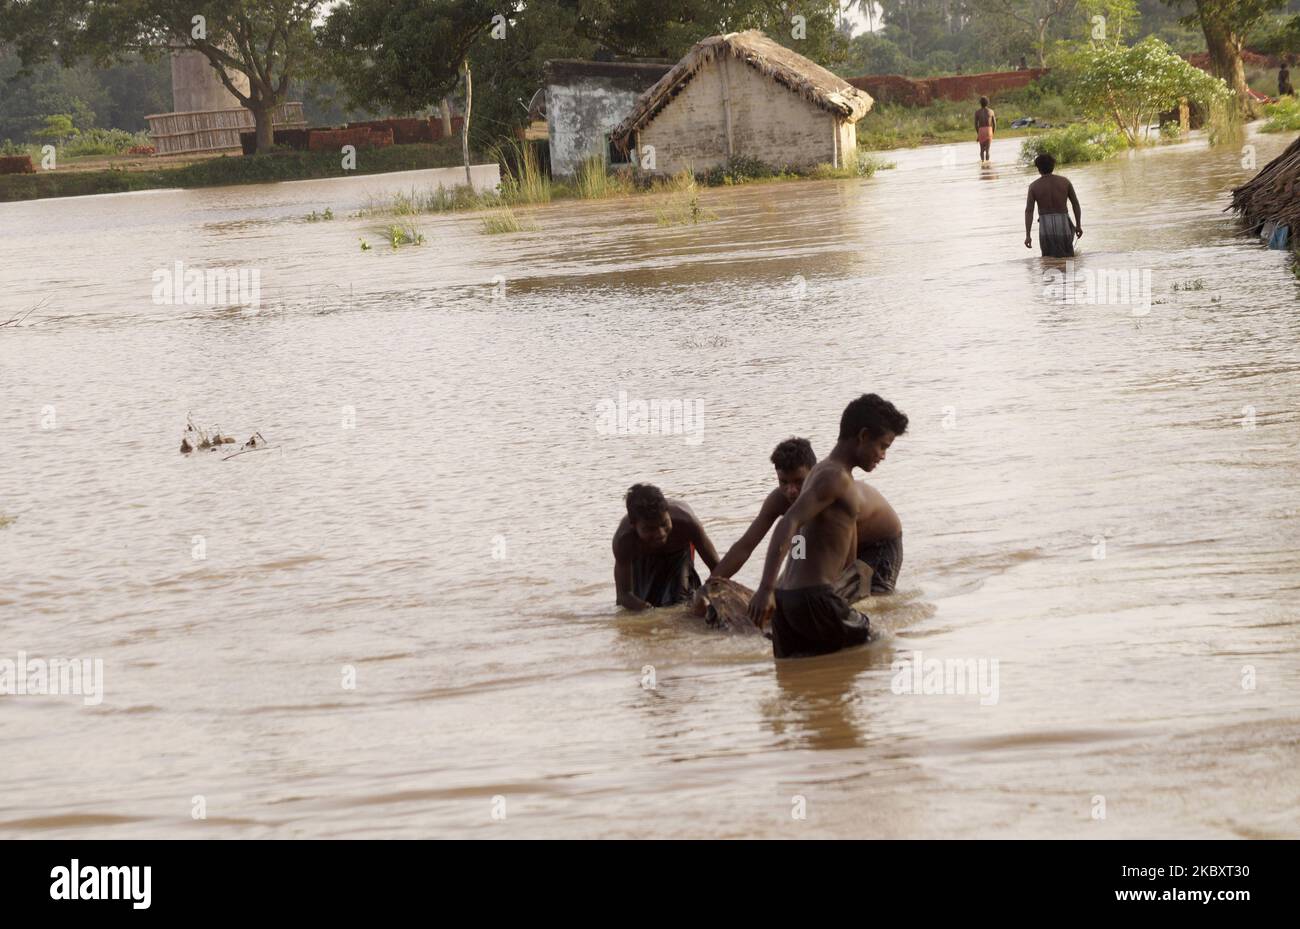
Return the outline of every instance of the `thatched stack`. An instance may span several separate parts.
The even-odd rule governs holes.
[[[757,30],[713,36],[700,41],[666,74],[640,97],[630,114],[611,133],[611,138],[624,146],[629,136],[649,123],[702,68],[722,56],[730,56],[757,70],[817,106],[851,122],[856,122],[872,108],[873,100],[869,94],[801,55],[781,45]]]
[[[1300,177],[1300,138],[1297,138],[1283,153],[1269,163],[1250,181],[1234,190],[1231,207],[1241,218],[1243,222],[1252,233],[1259,232],[1266,224],[1289,225],[1293,240],[1300,232],[1300,199],[1294,190]]]

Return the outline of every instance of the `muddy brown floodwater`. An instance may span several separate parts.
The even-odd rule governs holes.
[[[1300,836],[1300,455],[1300,316],[1289,258],[1236,235],[1225,193],[1250,176],[1239,151],[1194,142],[1068,170],[1086,209],[1077,273],[1150,273],[1149,304],[1062,301],[1042,260],[1021,245],[1025,173],[1012,140],[994,144],[994,168],[980,170],[974,145],[890,153],[898,168],[861,181],[753,185],[704,193],[713,223],[661,228],[645,199],[559,204],[533,213],[537,231],[488,237],[475,216],[420,217],[425,245],[392,250],[355,211],[372,195],[421,185],[419,174],[0,204],[0,321],[45,301],[22,325],[0,329],[0,515],[0,656],[101,658],[104,699],[34,695],[0,697],[0,836],[59,836],[983,836]],[[766,642],[720,636],[673,609],[633,617],[615,611],[609,544],[627,485],[648,479],[692,504],[721,550],[737,538],[773,481],[768,452],[793,433],[828,451],[845,401],[878,390],[912,418],[873,479],[904,519],[907,553],[897,595],[864,605],[886,633],[868,648],[776,666]],[[259,271],[261,309],[155,304],[153,273],[182,265]],[[701,430],[687,435],[606,435],[595,412],[624,391],[630,400],[699,400]],[[902,677],[916,654],[981,670],[986,694],[914,694]],[[230,459],[176,452],[189,413],[241,441],[258,429],[276,448]],[[1262,166],[1287,139],[1250,137]],[[738,576],[753,585],[758,556]],[[333,222],[304,221],[329,206]]]

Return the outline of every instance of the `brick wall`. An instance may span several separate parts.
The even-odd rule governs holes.
[[[938,99],[960,102],[1024,87],[1046,73],[1048,69],[1030,69],[1022,71],[993,72],[924,79],[914,79],[896,75],[872,75],[846,79],[854,86],[867,91],[879,103],[899,104],[905,106],[925,106]]]
[[[667,175],[687,168],[699,172],[728,162],[721,67],[725,64],[732,116],[732,141],[735,156],[756,159],[775,166],[834,163],[836,152],[837,118],[741,62],[726,57],[705,66],[639,134],[639,144],[655,146],[656,172]]]

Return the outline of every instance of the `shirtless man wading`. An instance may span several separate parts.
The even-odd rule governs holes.
[[[868,641],[868,617],[850,608],[834,586],[842,571],[856,561],[858,516],[863,499],[851,473],[856,466],[869,471],[882,461],[896,436],[905,433],[908,418],[880,396],[866,393],[850,403],[843,412],[837,444],[827,458],[813,467],[800,494],[773,530],[759,586],[749,604],[748,616],[759,628],[773,608],[772,631],[774,653],[777,658],[798,657],[828,653]],[[801,550],[793,553],[778,589],[773,586],[796,533],[801,536]]]

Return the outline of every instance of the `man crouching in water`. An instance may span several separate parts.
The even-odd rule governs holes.
[[[831,453],[811,471],[799,496],[773,530],[759,586],[749,604],[748,618],[760,628],[769,611],[775,608],[772,624],[774,656],[780,658],[818,655],[865,643],[869,635],[869,618],[851,608],[833,586],[857,556],[857,521],[863,499],[852,475],[855,466],[870,471],[883,460],[895,437],[905,432],[908,418],[877,394],[865,394],[848,404],[842,415],[838,441]],[[796,550],[777,589],[773,585],[796,532],[802,536],[802,553]]]
[[[685,502],[667,499],[657,487],[638,483],[629,489],[625,498],[627,514],[619,523],[613,541],[617,605],[634,610],[673,605],[691,600],[702,584],[694,566],[694,557],[697,552],[711,572],[718,563],[718,556],[702,525]]]

